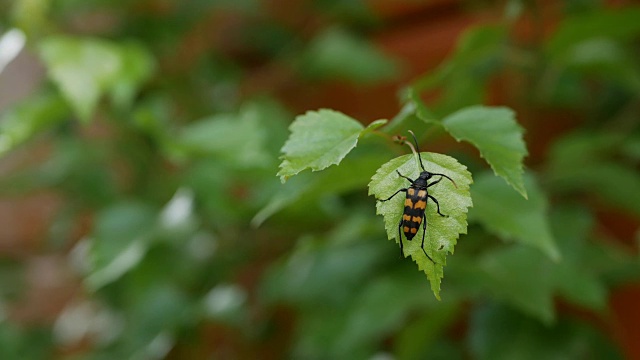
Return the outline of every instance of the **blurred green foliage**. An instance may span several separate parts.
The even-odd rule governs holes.
[[[287,137],[294,115],[275,94],[250,89],[256,69],[273,68],[288,83],[315,85],[336,81],[368,86],[400,75],[400,63],[374,47],[366,35],[385,24],[361,1],[310,1],[300,8],[317,21],[288,22],[271,14],[264,1],[65,1],[17,0],[0,4],[0,35],[17,27],[27,35],[27,50],[39,58],[47,75],[31,95],[0,113],[0,154],[6,159],[46,147],[47,155],[2,173],[0,191],[7,199],[50,191],[62,200],[50,229],[39,241],[38,253],[64,256],[79,281],[74,297],[54,319],[22,323],[11,312],[25,298],[30,284],[25,273],[30,254],[0,254],[0,359],[298,358],[303,359],[361,359],[390,354],[399,359],[621,358],[621,351],[593,323],[570,313],[558,312],[558,302],[605,315],[610,289],[639,278],[640,259],[601,230],[599,213],[603,208],[621,217],[640,218],[640,56],[640,8],[606,9],[597,1],[564,1],[564,14],[553,34],[526,45],[518,41],[515,28],[519,17],[539,11],[534,2],[507,1],[504,21],[467,29],[451,57],[437,69],[414,80],[402,94],[398,114],[384,126],[382,120],[367,128],[352,118],[342,134],[349,142],[335,142],[334,131],[319,132],[326,154],[305,154],[305,138]],[[375,200],[365,191],[377,169],[403,151],[383,134],[405,134],[409,128],[430,141],[451,135],[474,144],[501,180],[472,152],[457,151],[449,160],[464,164],[473,175],[468,232],[457,240],[456,253],[447,257],[439,301],[434,298],[427,280],[411,261],[398,259],[397,244],[385,240],[385,221],[375,215]],[[524,170],[521,162],[527,151],[516,119],[520,111],[530,115],[519,124],[539,135],[557,119],[543,115],[555,111],[581,120],[572,130],[553,139],[545,156]],[[488,102],[490,84],[500,78],[514,79],[505,85],[506,104],[519,110],[473,106]],[[328,110],[304,114],[306,121],[323,112],[328,122],[347,116]],[[279,169],[281,151],[294,159]],[[432,101],[422,101],[424,92],[437,92]],[[437,194],[448,205],[445,192]]]

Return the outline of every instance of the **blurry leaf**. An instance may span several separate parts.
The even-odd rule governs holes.
[[[126,315],[127,322],[121,340],[123,344],[119,347],[129,353],[123,358],[132,358],[134,354],[145,354],[140,358],[162,358],[166,356],[165,352],[171,349],[173,342],[173,333],[177,332],[179,326],[187,321],[193,308],[184,293],[171,285],[156,285],[148,288],[138,293],[139,295],[129,307]],[[153,343],[159,340],[167,343],[168,349],[155,349]],[[157,350],[161,354],[156,354]]]
[[[577,72],[582,75],[597,75],[604,80],[608,82],[616,82],[636,92],[640,91],[640,69],[635,63],[634,55],[625,48],[622,44],[618,43],[611,39],[598,37],[590,40],[586,40],[568,49],[562,59],[556,59],[556,66],[565,66],[571,71]],[[564,79],[559,79],[552,85],[566,79],[566,75]]]
[[[340,353],[347,354],[350,346],[378,339],[393,329],[399,328],[413,308],[423,308],[434,300],[429,300],[427,287],[420,287],[416,281],[410,277],[403,279],[398,276],[385,276],[375,280],[368,286],[359,292],[350,308],[346,325],[337,344],[341,345]],[[397,296],[401,293],[405,296]]]
[[[472,357],[481,360],[521,359],[519,360],[536,359],[622,359],[622,355],[607,337],[588,325],[572,320],[562,320],[552,327],[546,326],[521,314],[503,307],[493,305],[482,307],[476,310],[471,320],[469,343]]]
[[[443,339],[439,339],[444,331],[447,330],[460,314],[460,305],[455,302],[443,302],[437,304],[431,309],[419,318],[413,318],[410,323],[401,330],[395,342],[395,353],[398,359],[418,359],[423,358],[424,354],[429,354],[429,359],[451,359],[452,354],[446,357],[439,357],[434,354],[434,350]]]
[[[24,31],[29,38],[37,38],[44,33],[51,32],[52,23],[51,14],[51,3],[45,0],[15,1],[3,3],[3,13],[7,13],[7,19],[5,24],[10,23]],[[9,17],[11,20],[9,23]]]
[[[624,137],[610,134],[582,133],[568,136],[557,142],[552,149],[549,173],[550,182],[554,191],[569,192],[581,191],[636,214],[640,214],[640,174],[636,171],[615,158],[617,148],[620,144],[624,144]]]
[[[479,261],[479,268],[486,276],[484,285],[494,297],[504,300],[524,312],[534,316],[544,323],[549,324],[553,321],[555,317],[553,300],[554,282],[552,266],[543,254],[531,248],[519,245],[515,245],[498,250],[485,253]]]
[[[550,216],[554,234],[564,258],[558,263],[553,265],[553,278],[560,294],[573,303],[595,310],[602,310],[606,307],[607,299],[607,290],[603,281],[597,275],[591,261],[587,256],[587,242],[593,226],[593,220],[589,213],[582,208],[565,207],[553,209]]]
[[[314,171],[322,170],[332,165],[337,164],[355,147],[364,128],[359,122],[339,112],[326,109],[322,109],[318,111],[310,111],[303,115],[298,116],[290,126],[291,134],[282,149],[283,154],[278,175],[283,183],[290,177],[306,169],[310,168]]]
[[[554,185],[564,191],[581,190],[586,192],[611,204],[632,212],[636,214],[640,214],[640,175],[637,171],[625,166],[613,163],[601,163],[599,164],[594,162],[588,166],[578,168],[573,166],[562,169],[555,174],[554,181]]]
[[[91,271],[85,280],[88,287],[95,290],[117,279],[134,267],[140,262],[147,250],[149,238],[156,224],[156,213],[152,209],[145,205],[137,203],[120,203],[102,211],[98,216],[90,247],[91,255]]]
[[[380,51],[372,46],[370,42],[359,38],[341,29],[332,28],[325,31],[312,40],[301,64],[303,72],[318,78],[331,78],[344,79],[361,83],[370,83],[385,80],[392,78],[398,73],[396,62]]]
[[[113,81],[111,88],[106,90],[110,92],[115,106],[119,108],[128,108],[133,100],[141,84],[151,76],[155,66],[154,60],[149,53],[143,47],[138,44],[132,43],[119,43],[119,49],[120,65],[116,77]]]
[[[429,108],[426,105],[418,93],[412,86],[403,90],[400,96],[403,100],[403,107],[383,130],[385,132],[389,134],[394,134],[403,133],[414,128],[424,126],[425,122],[429,124],[439,123],[439,120],[436,114]]]
[[[246,291],[237,285],[231,284],[218,284],[205,295],[202,305],[206,314],[213,319],[230,323],[231,324],[238,324],[242,321],[247,321],[247,296]]]
[[[47,186],[54,187],[62,191],[75,201],[97,207],[103,206],[112,202],[117,196],[116,182],[111,168],[104,165],[108,163],[108,158],[103,149],[94,142],[73,137],[67,138],[58,138],[59,141],[50,159],[34,173],[33,179],[41,186]]]
[[[608,238],[596,238],[600,241],[593,241],[589,246],[585,248],[585,255],[582,262],[610,287],[621,286],[638,281],[640,276],[640,262],[637,255],[630,253],[627,247],[620,245]]]
[[[539,249],[554,261],[558,261],[561,257],[550,229],[547,211],[547,201],[545,195],[539,187],[532,176],[525,176],[525,186],[529,196],[528,200],[509,190],[506,184],[497,177],[485,171],[476,177],[476,182],[472,189],[472,197],[474,201],[474,205],[469,214],[470,219],[480,222],[487,230],[497,235],[504,240],[513,240]]]
[[[2,304],[6,299],[17,299],[25,288],[26,282],[24,267],[23,263],[6,259],[0,259],[0,284],[3,284],[0,288],[0,324],[4,318]]]
[[[121,335],[123,321],[122,317],[111,309],[96,301],[81,301],[73,300],[67,304],[62,312],[58,316],[53,327],[53,334],[57,344],[60,346],[68,347],[75,346],[84,341],[101,346],[108,345]]]
[[[383,126],[387,123],[387,119],[380,119],[372,122],[362,131],[361,136],[368,133],[372,132]]]
[[[439,298],[440,286],[447,252],[453,253],[459,234],[466,233],[467,223],[467,210],[472,204],[469,192],[469,186],[472,182],[471,174],[454,158],[440,154],[430,153],[420,153],[428,171],[435,173],[442,173],[452,178],[457,184],[457,188],[446,179],[439,185],[429,189],[431,195],[438,199],[441,211],[448,216],[444,217],[437,215],[434,205],[427,205],[426,214],[428,227],[425,239],[425,250],[437,264],[432,263],[424,254],[421,248],[422,230],[420,229],[412,241],[397,239],[398,233],[398,222],[402,217],[404,200],[405,196],[402,192],[388,202],[377,201],[375,213],[383,215],[388,238],[397,241],[404,241],[405,257],[408,253],[418,265],[419,269],[425,272],[431,283],[431,287],[436,297]],[[396,170],[413,180],[419,176],[420,168],[417,162],[417,158],[412,155],[404,155],[390,161],[380,167],[369,183],[369,195],[373,195],[377,199],[385,199],[401,188],[408,187],[407,181],[397,175]]]
[[[527,149],[522,137],[524,131],[516,121],[514,112],[508,108],[475,106],[466,108],[448,116],[442,120],[442,124],[449,133],[458,141],[468,141],[478,148],[482,156],[491,166],[495,173],[503,178],[526,199],[527,193],[522,180],[523,168],[523,159],[527,154]]]
[[[640,134],[634,134],[628,139],[623,143],[621,151],[627,157],[631,160],[637,162],[635,163],[640,163]]]
[[[526,5],[525,1],[521,0],[509,0],[506,4],[504,10],[504,18],[510,22],[516,21],[525,13]]]
[[[473,27],[467,30],[461,35],[456,47],[454,54],[435,72],[428,74],[414,83],[414,86],[418,92],[435,86],[442,85],[447,76],[453,75],[457,73],[474,74],[480,75],[480,70],[492,68],[491,65],[500,59],[504,51],[508,33],[506,28],[502,26],[488,25],[490,26],[483,26]]]
[[[276,213],[300,200],[313,201],[326,194],[341,194],[364,187],[369,182],[371,174],[379,167],[384,159],[382,155],[374,151],[370,151],[360,154],[356,148],[353,155],[345,159],[341,166],[331,167],[319,174],[312,176],[308,174],[300,174],[281,185],[272,195],[269,201],[252,219],[252,226],[259,226],[267,219]]]
[[[465,107],[484,102],[484,97],[487,80],[501,65],[504,60],[508,36],[507,27],[490,25],[470,28],[462,34],[453,55],[448,59],[436,70],[415,81],[412,86],[415,92],[419,94],[426,90],[441,88],[441,94],[437,101],[431,105],[434,113],[441,117]]]
[[[48,358],[54,350],[54,347],[50,331],[42,326],[34,325],[29,326],[17,325],[11,322],[0,319],[0,358],[5,359],[38,360]]]
[[[413,309],[422,308],[431,304],[434,300],[429,300],[427,287],[420,286],[420,279],[400,273],[395,273],[366,282],[350,300],[346,307],[326,306],[321,301],[310,311],[304,312],[298,332],[299,337],[294,350],[294,358],[304,358],[317,357],[331,359],[371,358],[381,341],[402,325]]]
[[[193,233],[197,229],[198,221],[194,213],[194,194],[192,190],[187,188],[179,188],[169,202],[164,206],[159,215],[159,231],[162,236],[173,240],[182,238],[184,235]]]
[[[413,94],[410,94],[400,110],[382,131],[389,134],[394,134],[403,133],[410,129],[419,128],[417,127],[423,126],[424,122],[416,116],[416,113],[418,104],[415,103],[412,98]]]
[[[299,240],[293,250],[282,263],[272,267],[263,283],[262,292],[268,301],[283,301],[305,307],[314,307],[319,300],[325,304],[342,304],[353,297],[359,285],[369,275],[382,254],[383,247],[371,241],[370,231],[376,220],[375,218],[355,215],[348,218],[322,239],[307,237]]]
[[[39,49],[40,55],[46,66],[50,77],[59,88],[78,116],[84,121],[89,121],[92,114],[102,94],[111,93],[117,105],[126,105],[132,98],[140,84],[151,74],[153,63],[151,56],[139,46],[119,44],[97,39],[85,38],[76,38],[65,36],[51,36],[42,41]]]
[[[42,132],[46,129],[65,120],[68,115],[68,109],[64,101],[58,95],[47,93],[34,96],[7,111],[0,116],[0,157],[8,152]]]
[[[572,303],[595,310],[602,310],[606,304],[607,294],[604,280],[594,261],[594,256],[605,265],[606,269],[611,269],[614,263],[623,263],[623,260],[609,258],[587,241],[591,231],[592,221],[588,212],[578,207],[563,206],[553,210],[550,217],[554,235],[563,254],[562,261],[554,262],[534,248],[521,245],[486,251],[476,262],[470,257],[459,254],[451,260],[449,277],[464,296],[486,296],[487,293],[547,323],[552,322],[554,315],[554,297],[560,295]]]
[[[455,52],[452,58],[455,67],[462,69],[466,66],[482,66],[495,61],[500,57],[505,49],[506,42],[508,38],[507,28],[500,25],[484,25],[467,29],[461,36],[456,46]]]
[[[576,45],[580,45],[583,41],[595,38],[610,38],[620,40],[630,40],[635,36],[640,35],[640,24],[637,20],[640,16],[640,8],[627,6],[623,9],[611,10],[599,9],[595,11],[570,17],[561,22],[559,27],[547,44],[547,52],[552,57],[560,57],[572,51]]]
[[[334,19],[339,19],[343,22],[352,24],[355,23],[359,24],[363,23],[365,24],[374,23],[378,20],[377,17],[369,3],[364,0],[313,0],[312,3],[324,14],[322,15]]]
[[[265,148],[267,140],[267,134],[262,121],[261,114],[258,108],[250,105],[242,108],[238,114],[229,114],[215,115],[193,123],[185,127],[179,136],[179,141],[187,150],[202,154],[218,156],[232,164],[238,167],[267,167],[273,160],[268,155]]]
[[[1,75],[7,65],[13,61],[23,49],[26,42],[26,37],[25,33],[17,28],[14,28],[4,32],[4,27],[0,33],[0,73]]]

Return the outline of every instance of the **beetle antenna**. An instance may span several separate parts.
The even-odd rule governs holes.
[[[426,171],[423,165],[422,161],[418,144],[416,137],[412,130],[408,130],[408,131],[413,137],[415,143],[416,149],[415,149],[418,155],[419,159],[420,165],[423,171]],[[409,145],[411,144],[409,143],[408,143]],[[413,147],[412,148],[413,150]]]
[[[446,178],[451,181],[456,188],[457,188],[457,185],[454,180],[453,180],[449,177],[447,175],[435,173],[432,173],[432,175],[437,175],[442,176]]]

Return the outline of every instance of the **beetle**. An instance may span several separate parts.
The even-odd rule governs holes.
[[[448,176],[444,174],[432,173],[426,170],[422,162],[417,140],[413,132],[409,130],[414,140],[416,147],[418,156],[422,170],[417,178],[413,180],[396,170],[397,174],[412,184],[407,188],[401,188],[389,197],[380,201],[385,202],[390,200],[401,192],[405,192],[406,196],[404,204],[404,211],[398,225],[398,237],[400,244],[401,256],[404,256],[403,247],[402,232],[409,241],[414,238],[421,224],[423,229],[421,248],[428,259],[435,264],[434,260],[428,255],[424,248],[424,245],[427,223],[425,212],[426,212],[427,200],[430,199],[437,205],[437,212],[440,216],[445,217],[449,215],[441,214],[439,204],[436,198],[429,194],[429,188],[439,183],[443,178],[447,178],[457,187],[454,181]],[[440,176],[440,178],[430,183],[428,182],[435,176]]]

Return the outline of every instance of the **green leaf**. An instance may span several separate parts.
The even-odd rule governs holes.
[[[123,45],[92,38],[76,38],[65,36],[51,36],[40,43],[39,51],[50,77],[60,90],[80,118],[85,121],[89,120],[101,96],[105,93],[110,93],[118,105],[125,105],[131,100],[140,84],[150,75],[153,68],[153,61],[150,55],[139,46],[128,44]]]
[[[523,140],[523,130],[516,121],[514,112],[508,108],[498,107],[473,106],[458,111],[443,119],[442,123],[446,130],[458,141],[468,141],[478,148],[482,156],[491,166],[495,173],[503,178],[526,199],[527,192],[524,186],[522,177],[523,171],[523,160],[527,153],[526,145]]]
[[[472,190],[472,196],[474,200],[474,207],[469,214],[470,219],[479,222],[488,230],[505,240],[513,240],[539,249],[552,259],[556,261],[560,259],[560,255],[551,232],[547,212],[547,201],[543,193],[534,180],[533,176],[526,176],[524,184],[530,195],[528,201],[510,190],[508,186],[498,178],[489,173],[485,172],[476,177],[476,183]]]
[[[486,253],[479,260],[478,269],[485,275],[483,285],[492,296],[510,303],[524,312],[534,316],[543,322],[549,324],[554,320],[555,316],[553,299],[554,287],[553,268],[543,254],[531,248],[520,245],[515,245]]]
[[[432,290],[439,299],[440,285],[447,252],[453,253],[459,234],[466,233],[467,225],[467,208],[473,205],[468,188],[472,182],[471,174],[455,159],[446,155],[431,153],[420,153],[426,168],[429,172],[446,174],[456,182],[457,188],[445,178],[440,184],[429,189],[431,195],[438,199],[442,213],[449,217],[440,217],[435,210],[435,204],[428,204],[426,213],[428,226],[425,238],[425,249],[432,258],[436,264],[427,259],[421,249],[422,229],[420,229],[412,241],[404,241],[405,256],[410,255],[417,264],[420,270],[424,271],[431,283]],[[408,181],[398,176],[396,170],[408,177],[414,179],[419,176],[420,168],[417,162],[417,158],[412,155],[404,155],[388,162],[380,167],[369,183],[369,195],[374,195],[376,199],[385,199],[401,188],[407,188]],[[402,216],[403,210],[404,196],[400,194],[389,201],[384,202],[378,201],[376,206],[377,214],[383,215],[388,238],[398,242],[398,223]]]
[[[372,132],[385,125],[388,121],[385,119],[380,119],[372,122],[362,131],[361,136]]]
[[[355,147],[364,127],[357,121],[339,112],[326,109],[322,109],[318,111],[310,111],[303,115],[298,116],[290,126],[291,134],[282,149],[283,155],[278,175],[283,183],[290,177],[306,169],[310,168],[314,171],[322,170],[332,165],[337,164]]]

